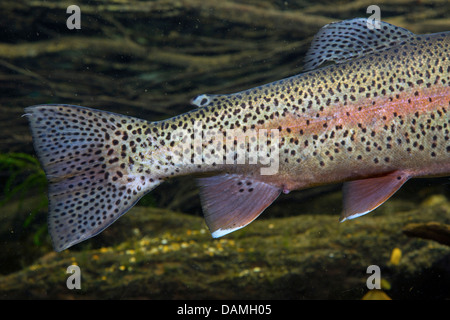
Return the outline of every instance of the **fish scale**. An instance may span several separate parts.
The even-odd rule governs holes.
[[[404,29],[383,22],[381,30],[367,31],[365,19],[354,19],[325,26],[315,38],[306,58],[305,73],[237,93],[218,95],[203,94],[192,100],[197,109],[163,121],[153,122],[77,106],[59,105],[41,105],[27,108],[35,148],[49,180],[49,229],[55,249],[60,251],[99,233],[132,207],[143,195],[171,177],[192,174],[197,176],[205,219],[213,237],[219,237],[243,227],[252,221],[282,193],[326,184],[344,182],[342,221],[368,213],[383,203],[410,178],[450,175],[449,113],[450,105],[450,32],[427,35],[416,35]],[[239,163],[238,150],[246,152],[245,162]],[[275,164],[276,171],[269,174],[262,171]],[[273,156],[268,163],[261,162],[262,156]]]

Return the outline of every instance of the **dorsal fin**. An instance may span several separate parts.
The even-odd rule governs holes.
[[[305,62],[304,71],[309,71],[317,68],[325,63],[341,63],[345,61],[358,58],[374,52],[381,52],[400,44],[406,40],[414,36],[412,32],[385,22],[380,21],[380,28],[368,28],[369,19],[365,18],[358,18],[332,23],[324,26],[315,36],[305,58]]]

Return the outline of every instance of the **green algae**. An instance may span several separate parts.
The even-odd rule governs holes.
[[[367,292],[366,281],[368,276],[366,272],[368,265],[379,265],[382,277],[392,288],[386,292],[392,299],[419,298],[450,298],[450,282],[448,264],[450,257],[450,248],[434,241],[408,237],[401,231],[407,223],[437,221],[450,224],[450,201],[427,201],[413,210],[390,214],[389,202],[375,214],[340,224],[336,215],[302,215],[293,217],[258,220],[247,227],[221,239],[212,239],[201,217],[191,216],[162,209],[137,207],[110,228],[111,232],[122,236],[102,235],[94,238],[91,245],[82,244],[60,253],[48,253],[22,270],[0,277],[0,298],[99,298],[128,299],[133,298],[168,299],[360,299]],[[82,277],[82,290],[69,290],[66,286],[66,268],[72,264],[80,266]],[[398,266],[389,262],[393,248],[399,248],[403,254]],[[430,285],[435,286],[435,297]]]

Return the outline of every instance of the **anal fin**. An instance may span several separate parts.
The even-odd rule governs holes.
[[[201,188],[200,195],[206,222],[214,238],[217,238],[244,227],[255,219],[279,196],[281,190],[274,186],[251,178],[236,174],[226,174],[222,175],[197,179]]]
[[[353,181],[345,182],[343,188],[343,199],[344,197],[343,210],[340,218],[340,222],[350,219],[356,218],[372,211],[389,199],[410,177],[407,173],[400,171],[395,171],[385,175],[377,177]]]

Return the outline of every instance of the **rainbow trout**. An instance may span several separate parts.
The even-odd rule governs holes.
[[[341,220],[357,217],[372,211],[384,202],[410,178],[450,175],[450,76],[450,32],[422,35],[382,22],[379,29],[368,29],[367,19],[353,19],[324,26],[315,37],[306,58],[305,73],[234,94],[218,95],[203,94],[191,101],[197,109],[163,121],[151,122],[108,112],[67,105],[40,105],[26,108],[33,136],[34,145],[49,182],[49,229],[55,250],[60,251],[99,233],[126,212],[145,194],[170,177],[197,174],[205,220],[213,237],[219,237],[248,225],[282,193],[327,184],[343,182],[343,209]]]

